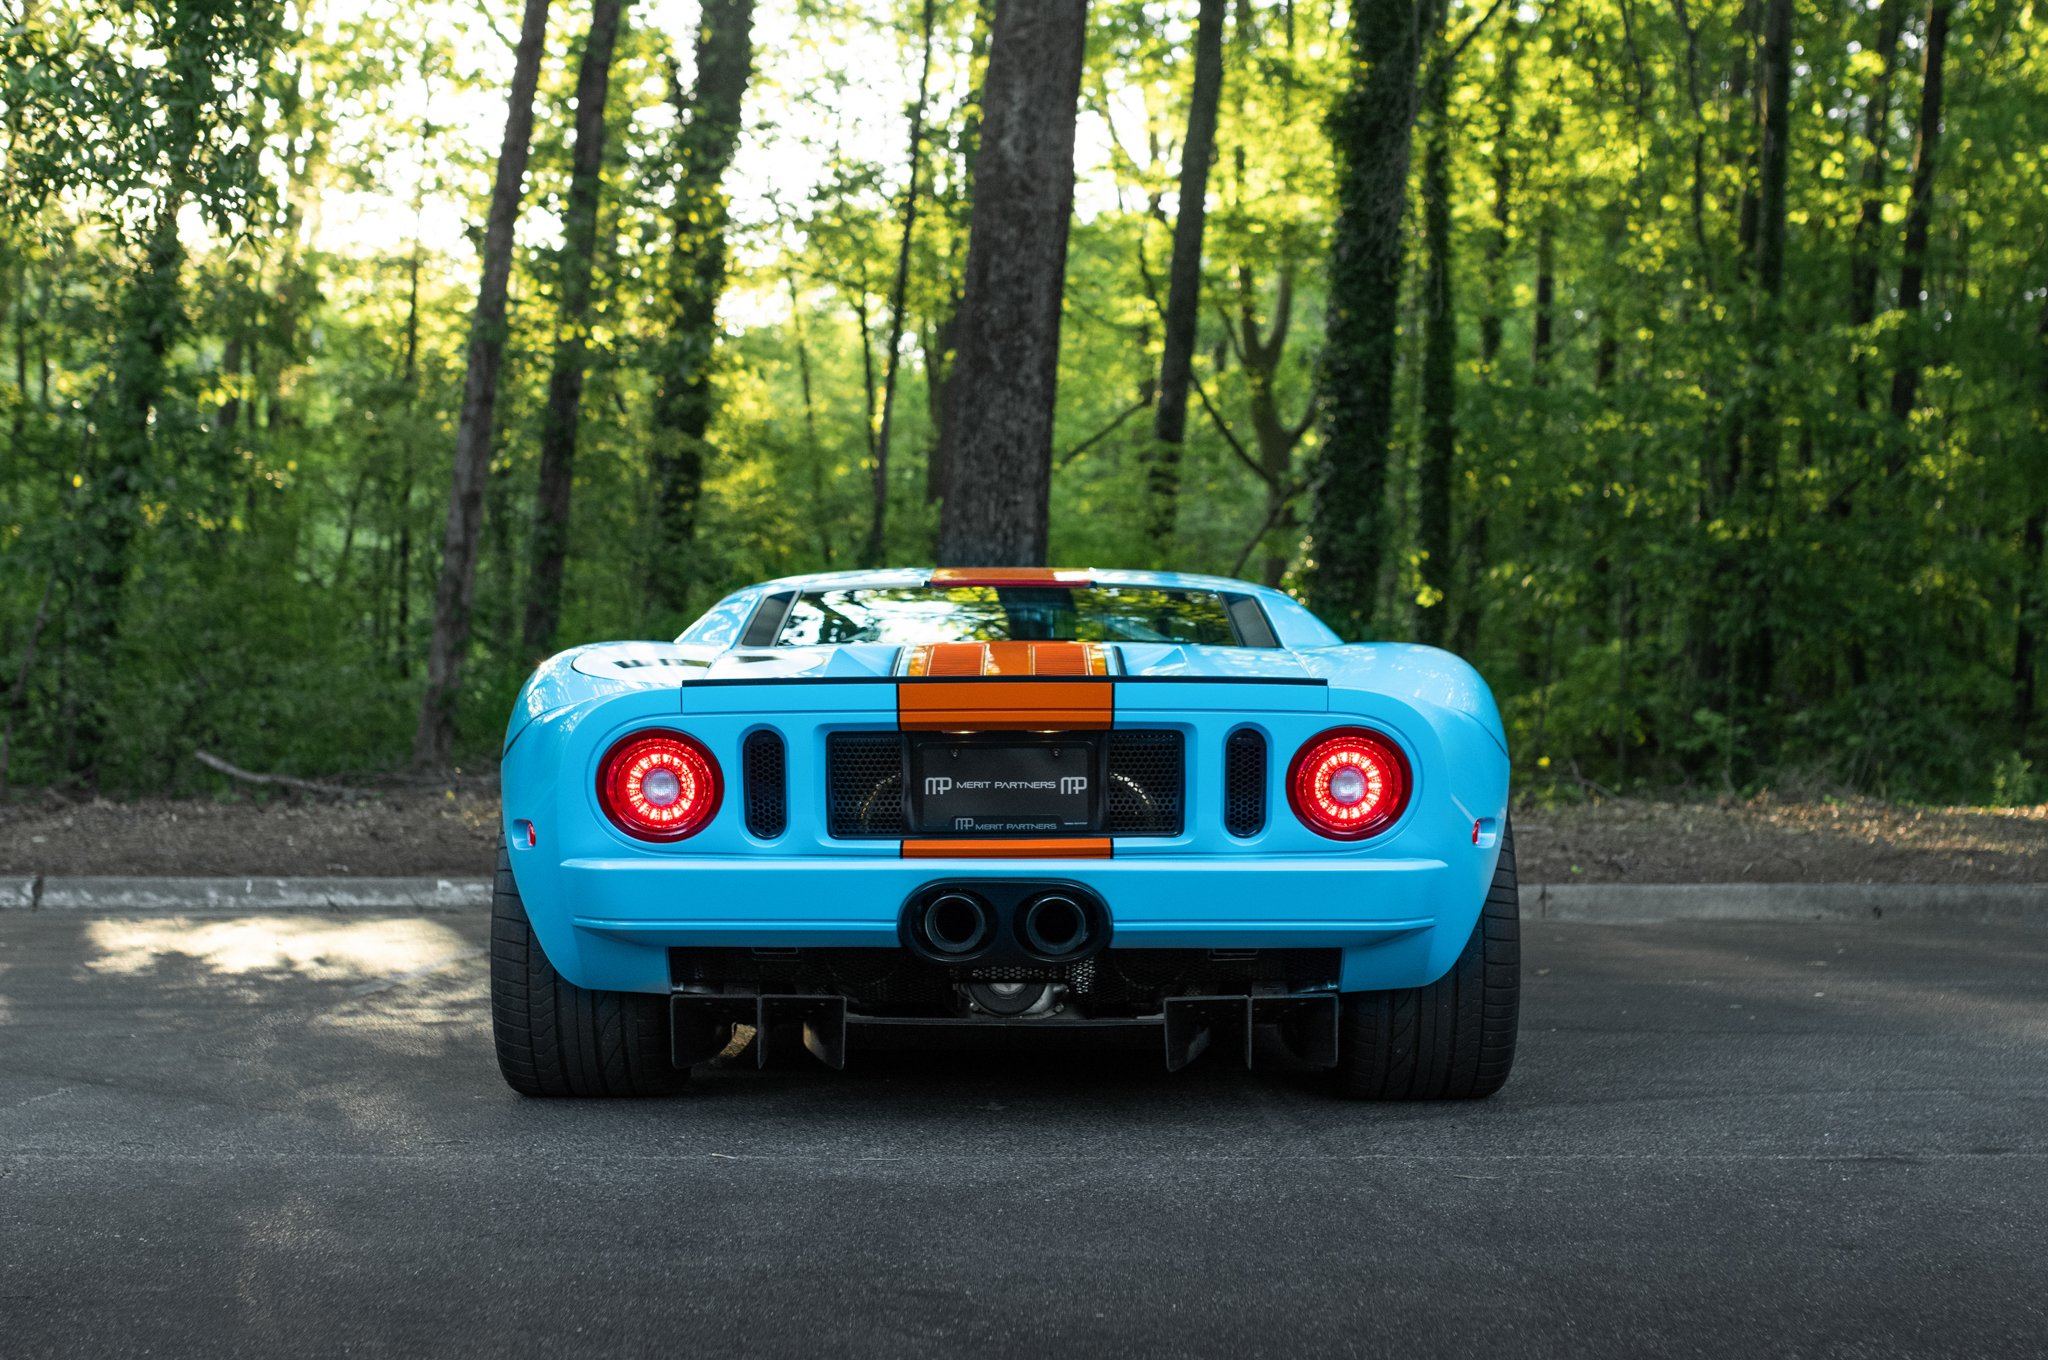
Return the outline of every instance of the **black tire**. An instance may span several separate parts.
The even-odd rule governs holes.
[[[1505,832],[1496,870],[1482,913],[1456,962],[1440,980],[1420,988],[1344,994],[1341,1003],[1339,1061],[1335,1076],[1340,1094],[1353,1099],[1414,1100],[1481,1098],[1500,1090],[1512,1066],[1517,1036],[1519,981],[1519,916],[1515,858],[1511,828]]]
[[[507,851],[500,846],[494,887],[491,946],[492,1018],[497,1059],[505,1080],[515,1091],[528,1096],[654,1096],[675,1094],[687,1085],[688,1072],[672,1065],[667,997],[656,995],[588,990],[570,984],[556,972],[532,930],[512,874]]]

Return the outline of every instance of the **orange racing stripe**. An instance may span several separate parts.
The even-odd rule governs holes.
[[[1088,642],[995,641],[935,643],[906,648],[902,672],[913,677],[1026,676],[1066,676],[1107,675],[1107,657],[1100,644]]]
[[[1088,570],[1015,567],[955,567],[933,569],[927,583],[933,587],[983,586],[988,587],[1024,586],[1079,588],[1092,584]]]
[[[905,858],[1033,859],[1073,858],[1103,859],[1112,858],[1112,841],[1108,838],[1074,837],[1033,839],[1004,838],[982,839],[923,839],[902,841],[901,856]]]
[[[1107,681],[1011,681],[981,679],[898,684],[898,726],[905,731],[1068,731],[1109,729],[1113,724],[1113,685]]]

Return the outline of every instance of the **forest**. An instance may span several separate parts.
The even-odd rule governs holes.
[[[774,575],[890,562],[1153,566],[1238,575],[1294,591],[1348,638],[1426,641],[1471,658],[1500,697],[1522,788],[1567,797],[1678,790],[2016,804],[2048,801],[2041,634],[2048,629],[2048,9],[2028,0],[77,0],[0,0],[0,789],[194,793],[222,787],[194,751],[297,776],[489,765],[512,695],[539,658],[595,638],[673,635],[729,588]]]

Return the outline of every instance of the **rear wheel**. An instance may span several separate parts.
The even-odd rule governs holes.
[[[1445,976],[1425,987],[1343,995],[1341,1006],[1339,1061],[1335,1075],[1340,1094],[1357,1099],[1399,1100],[1476,1098],[1491,1095],[1503,1085],[1512,1066],[1517,1034],[1519,981],[1518,895],[1512,831],[1505,831],[1495,874],[1481,915],[1457,960]]]
[[[534,934],[512,875],[507,851],[500,846],[494,887],[491,948],[492,1014],[496,1051],[502,1075],[513,1089],[527,1096],[646,1096],[675,1094],[686,1086],[688,1073],[672,1065],[666,996],[591,990],[571,985],[556,972]]]

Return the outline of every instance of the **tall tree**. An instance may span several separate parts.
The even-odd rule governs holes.
[[[1724,778],[1748,771],[1739,760],[1734,738],[1741,736],[1745,751],[1754,749],[1766,711],[1776,648],[1769,604],[1773,591],[1765,546],[1773,533],[1768,501],[1777,475],[1780,444],[1776,406],[1777,358],[1781,341],[1791,102],[1793,0],[1765,0],[1755,14],[1759,27],[1754,59],[1756,143],[1753,180],[1745,183],[1738,202],[1739,276],[1747,287],[1739,381],[1723,429],[1709,443],[1701,509],[1709,547],[1709,588],[1696,596],[1690,649],[1703,703],[1729,718],[1720,747]]]
[[[1194,52],[1194,70],[1178,182],[1178,198],[1163,329],[1159,384],[1154,413],[1154,445],[1148,479],[1148,534],[1156,550],[1170,552],[1178,511],[1181,447],[1185,441],[1188,396],[1201,300],[1203,244],[1208,180],[1215,151],[1217,121],[1224,81],[1223,40],[1226,0],[1200,0]]]
[[[909,119],[908,171],[900,212],[900,230],[895,270],[891,286],[880,413],[873,460],[872,503],[866,560],[879,564],[884,559],[888,493],[888,470],[907,296],[919,202],[919,187],[936,21],[936,0],[924,0],[921,23],[922,51],[916,92]]]
[[[476,565],[494,429],[498,382],[506,335],[506,306],[512,262],[514,230],[521,205],[533,123],[533,105],[546,36],[549,0],[526,0],[517,46],[505,128],[482,243],[482,275],[470,330],[468,365],[456,438],[451,489],[427,666],[427,681],[414,738],[413,757],[418,765],[445,765],[453,745],[456,708],[475,598]]]
[[[973,194],[972,173],[980,142],[981,110],[978,90],[970,93],[961,111],[960,120],[940,160],[944,182],[935,192],[935,209],[947,226],[943,266],[944,286],[921,341],[924,358],[927,415],[933,432],[927,452],[925,498],[928,504],[940,502],[945,496],[944,434],[949,408],[948,392],[958,334],[958,317],[961,300],[958,263],[960,247],[967,237]],[[979,69],[986,58],[992,0],[977,0],[971,11],[969,44],[965,64],[970,71]]]
[[[540,458],[523,641],[528,659],[537,659],[551,648],[559,623],[563,576],[568,545],[574,464],[583,391],[606,132],[605,114],[613,55],[625,0],[593,0],[591,21],[579,66],[571,173],[564,213],[559,282],[560,294],[556,344],[540,441]]]
[[[1330,116],[1330,135],[1338,172],[1338,214],[1332,241],[1322,387],[1326,431],[1313,476],[1309,552],[1303,582],[1313,605],[1344,637],[1361,638],[1371,627],[1386,538],[1385,494],[1394,411],[1394,387],[1411,133],[1418,107],[1417,72],[1429,0],[1359,0],[1350,26],[1351,79]]]
[[[948,478],[936,555],[946,565],[1041,564],[1046,558],[1054,406],[1062,297],[1073,194],[1075,125],[1085,42],[1087,0],[997,0],[982,98],[982,123],[955,363],[949,382],[952,400],[941,451]]]
[[[2039,640],[2041,630],[2048,625],[2048,581],[2044,581],[2044,547],[2048,547],[2048,290],[2044,290],[2044,300],[2031,351],[2034,404],[2032,427],[2024,458],[2029,475],[2022,478],[2032,498],[2021,531],[2012,683],[2014,728],[2019,742],[2027,739],[2036,714]]]
[[[1922,87],[1899,281],[1898,306],[1905,315],[1890,395],[1890,411],[1895,420],[1906,421],[1916,406],[1922,369],[1921,342],[1915,330],[1924,302],[1925,266],[1943,111],[1945,53],[1954,0],[1929,0],[1923,49]],[[1899,452],[1891,462],[1894,473],[1904,466],[1905,453]]]
[[[1516,123],[1518,64],[1521,45],[1519,17],[1512,10],[1504,17],[1495,101],[1491,175],[1492,198],[1491,207],[1492,226],[1485,238],[1484,306],[1479,321],[1480,356],[1482,367],[1490,371],[1501,347],[1506,294],[1505,266],[1513,207],[1515,168],[1513,136]]]
[[[1877,13],[1875,42],[1872,51],[1879,65],[1873,86],[1865,97],[1863,132],[1865,147],[1859,173],[1860,202],[1849,266],[1849,322],[1859,330],[1869,325],[1876,313],[1885,186],[1889,157],[1891,96],[1907,0],[1881,0]],[[1867,401],[1864,363],[1858,358],[1855,375],[1859,408]]]
[[[676,187],[670,214],[671,248],[667,263],[668,319],[654,406],[651,455],[654,534],[645,569],[650,603],[673,623],[685,611],[695,574],[694,541],[715,399],[711,381],[718,339],[716,308],[726,275],[728,206],[722,183],[740,139],[744,95],[751,76],[753,0],[704,0],[696,38],[694,89],[686,94],[677,75],[673,92],[679,123],[675,141]]]
[[[1452,499],[1456,442],[1456,318],[1454,310],[1451,186],[1450,59],[1446,53],[1433,63],[1426,85],[1427,126],[1421,183],[1425,269],[1423,285],[1422,437],[1417,470],[1417,549],[1422,587],[1414,622],[1417,640],[1430,645],[1442,645],[1453,612]]]
[[[1744,517],[1762,542],[1772,533],[1767,502],[1777,483],[1781,445],[1777,406],[1778,368],[1785,322],[1783,303],[1788,214],[1787,189],[1792,114],[1793,0],[1767,0],[1758,55],[1759,147],[1752,277],[1753,287],[1748,382],[1736,469],[1730,471],[1735,492],[1745,498]],[[1739,637],[1732,691],[1754,706],[1769,695],[1775,661],[1775,636],[1768,602],[1774,586],[1768,569],[1759,570],[1761,554],[1750,548],[1747,589],[1742,591],[1731,631]]]

